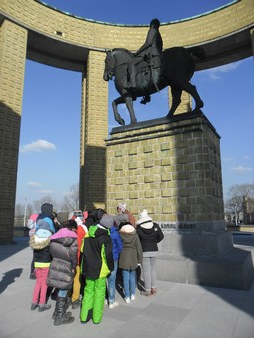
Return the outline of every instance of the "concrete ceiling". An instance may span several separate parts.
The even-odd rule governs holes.
[[[33,31],[29,31],[28,35],[27,56],[29,59],[56,67],[77,71],[83,71],[86,64],[89,48],[70,44],[59,40],[37,33]],[[234,62],[253,55],[251,40],[250,28],[246,28],[246,29],[236,32],[230,35],[221,37],[217,39],[207,42],[201,45],[204,49],[206,56],[204,60],[196,60],[196,69],[201,70],[215,67]]]

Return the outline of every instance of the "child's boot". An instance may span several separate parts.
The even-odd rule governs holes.
[[[54,323],[54,325],[58,325],[67,324],[74,322],[74,317],[71,316],[71,312],[66,313],[67,307],[66,309],[66,304],[67,298],[65,297],[57,297],[55,314]]]

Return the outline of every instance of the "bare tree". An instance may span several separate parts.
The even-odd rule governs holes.
[[[26,212],[28,219],[30,216],[30,215],[34,213],[33,210],[34,210],[32,204],[27,204],[27,212]]]
[[[21,204],[16,204],[15,209],[15,216],[20,217],[18,216],[23,216],[24,214],[24,206]]]
[[[79,184],[78,183],[74,184],[70,187],[70,192],[64,197],[63,201],[58,202],[55,200],[50,196],[45,196],[38,200],[33,201],[32,204],[27,204],[26,206],[21,204],[16,204],[15,209],[15,224],[23,224],[24,222],[24,217],[25,207],[26,209],[26,221],[30,216],[31,214],[36,213],[41,213],[41,205],[44,203],[51,203],[53,206],[54,210],[59,211],[57,212],[61,211],[70,212],[78,209],[79,205]]]
[[[24,205],[20,204],[16,204],[15,209],[15,214],[14,225],[17,226],[21,226],[23,225],[24,211]]]
[[[254,224],[254,198],[252,197],[248,197],[246,200],[246,219],[249,224]]]
[[[45,203],[51,203],[53,206],[55,211],[57,209],[58,205],[58,203],[54,200],[50,197],[52,196],[45,196],[43,197],[39,200],[35,200],[33,203],[33,207],[34,213],[41,213],[41,205]]]
[[[61,206],[61,211],[72,212],[70,211],[77,210],[79,206],[79,184],[77,183],[75,184],[73,184],[70,188],[70,192],[64,198],[60,206]]]
[[[254,184],[244,184],[240,185],[235,185],[230,187],[229,192],[229,199],[225,202],[225,207],[228,212],[234,213],[236,218],[239,218],[240,211],[243,215],[243,221],[246,223],[250,222],[251,215],[253,212],[253,207],[251,202],[253,201],[254,195]]]

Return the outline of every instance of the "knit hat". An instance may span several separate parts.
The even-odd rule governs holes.
[[[106,228],[108,229],[112,227],[114,224],[114,217],[110,215],[106,214],[104,214],[100,220],[100,224]]]
[[[107,213],[106,212],[104,209],[98,208],[99,209],[95,209],[93,214],[94,216],[94,217],[96,224],[98,224],[103,215]]]
[[[148,212],[145,208],[139,215],[139,220],[135,223],[138,225],[144,228],[148,229],[152,228],[153,224],[152,218],[148,216]]]
[[[122,202],[120,202],[117,207],[119,209],[123,212],[125,212],[127,208],[127,207],[126,203]]]
[[[125,222],[123,223],[129,222],[129,218],[128,214],[124,214],[126,213],[122,214],[119,214],[114,217],[114,220],[116,227],[119,227],[121,223]]]
[[[45,203],[41,205],[41,213],[47,216],[51,216],[53,213],[53,205],[49,203]]]
[[[58,212],[57,217],[58,220],[61,224],[69,220],[68,215],[68,213],[66,212]]]

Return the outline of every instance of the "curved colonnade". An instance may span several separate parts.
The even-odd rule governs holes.
[[[108,133],[108,90],[107,85],[102,78],[104,67],[105,49],[126,48],[132,51],[137,50],[144,40],[149,26],[139,25],[119,25],[92,21],[70,15],[54,9],[39,1],[33,0],[1,0],[0,7],[0,74],[1,78],[0,93],[0,155],[4,164],[0,169],[0,188],[2,193],[0,199],[0,241],[13,240],[13,226],[17,173],[17,167],[25,64],[25,60],[29,59],[56,67],[82,72],[81,146],[80,157],[80,208],[86,208],[96,207],[105,205],[105,162],[100,160],[105,154],[105,139]],[[205,14],[183,20],[162,24],[160,30],[164,43],[164,49],[179,45],[187,47],[202,46],[206,54],[205,60],[197,62],[197,70],[209,68],[233,62],[253,55],[254,27],[254,0],[243,0],[241,1],[232,1],[229,5]],[[101,121],[100,136],[96,135],[98,115]],[[92,160],[94,167],[92,171],[84,164]],[[88,191],[96,191],[93,195]]]

